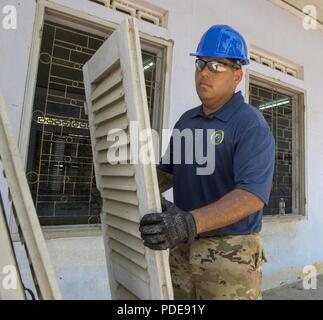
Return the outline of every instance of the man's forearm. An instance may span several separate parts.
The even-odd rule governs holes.
[[[197,233],[201,233],[225,227],[234,223],[263,208],[264,204],[262,200],[250,192],[240,189],[235,189],[221,198],[221,199],[206,206],[192,211],[193,217],[194,217],[197,229]]]
[[[162,193],[173,187],[173,175],[165,172],[158,169],[157,170],[158,181],[160,192]]]

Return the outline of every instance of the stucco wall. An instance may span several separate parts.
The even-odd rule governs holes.
[[[49,253],[57,278],[58,285],[64,299],[86,299],[107,300],[111,299],[104,249],[103,241],[102,237],[95,236],[89,237],[58,238],[46,240]],[[15,243],[15,249],[20,263],[24,285],[35,293],[35,289],[31,280],[31,276],[24,249],[20,243]]]

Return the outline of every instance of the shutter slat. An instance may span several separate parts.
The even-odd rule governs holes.
[[[93,122],[96,125],[110,120],[125,113],[126,113],[126,105],[124,101],[122,101],[112,106],[105,108],[101,111],[95,115]]]
[[[138,223],[139,223],[140,219],[140,215],[138,206],[136,206],[129,204],[118,202],[112,200],[108,200],[104,199],[103,202],[103,209],[106,213],[123,218],[123,219]]]
[[[134,205],[138,206],[139,204],[138,198],[136,192],[124,191],[122,191],[118,190],[118,191],[110,189],[104,189],[102,194],[102,198],[103,197],[110,200],[114,200],[120,202]]]
[[[101,164],[99,167],[98,173],[103,176],[111,176],[111,177],[115,176],[130,177],[134,176],[134,170],[132,165],[130,164],[114,164],[116,165],[108,164]]]
[[[112,105],[117,102],[124,97],[125,92],[123,87],[121,86],[119,86],[112,91],[105,95],[94,103],[92,105],[92,111],[96,113],[97,112],[101,110],[103,108]]]
[[[150,290],[149,286],[147,282],[142,280],[140,276],[136,274],[134,275],[133,269],[132,272],[131,272],[120,263],[119,263],[118,259],[115,254],[115,252],[112,252],[111,257],[113,258],[114,262],[114,269],[115,279],[124,286],[127,287],[130,292],[131,292],[140,299],[144,300],[148,300],[151,299]]]
[[[145,256],[133,250],[127,246],[115,240],[111,239],[109,241],[110,248],[127,259],[131,261],[142,268],[146,270],[147,268],[147,263],[145,259]]]
[[[98,127],[95,131],[95,137],[98,138],[108,136],[111,130],[113,130],[116,128],[118,128],[120,130],[124,130],[128,128],[128,121],[125,115],[121,116],[108,122]]]
[[[124,232],[128,233],[137,238],[141,240],[141,236],[139,230],[139,225],[136,223],[132,222],[107,214],[107,218],[108,224],[109,225]]]
[[[129,272],[138,277],[147,284],[149,283],[149,276],[146,269],[144,269],[118,253],[112,249],[111,254],[111,258],[113,261],[121,266]]]
[[[121,68],[120,68],[116,70],[111,74],[110,74],[104,79],[99,82],[95,88],[92,93],[92,97],[91,98],[93,102],[108,92],[118,84],[120,84],[122,80],[122,72]]]
[[[137,189],[135,181],[132,177],[112,177],[106,178],[108,177],[102,177],[101,180],[101,187],[107,189],[111,189],[129,191],[136,191]]]
[[[107,164],[107,163],[111,165],[124,164],[124,165],[129,164],[129,163],[131,159],[130,147],[127,145],[123,146],[117,147],[112,147],[107,150],[103,150],[99,152],[98,153],[97,159],[99,164]]]
[[[119,300],[138,300],[139,298],[132,293],[119,283],[118,287],[116,291],[116,295],[118,296]]]
[[[97,143],[95,145],[95,151],[100,151],[108,149],[116,143],[120,144],[125,145],[130,143],[130,140],[129,133],[125,131],[121,131],[120,129],[119,133],[114,134],[110,135],[97,139]]]
[[[114,239],[126,245],[132,249],[144,255],[146,250],[142,239],[139,239],[127,233],[113,227],[109,226],[107,228],[107,233],[109,237]]]

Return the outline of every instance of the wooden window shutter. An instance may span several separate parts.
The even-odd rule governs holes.
[[[17,144],[14,137],[4,99],[0,91],[0,161],[2,164],[10,195],[9,199],[12,205],[12,211],[18,227],[20,240],[23,242],[32,274],[33,281],[36,288],[37,294],[39,299],[50,300],[61,300],[62,298],[57,282],[53,266],[52,266],[46,244],[40,225],[27,180]],[[10,265],[19,268],[15,261],[15,253],[11,244],[10,236],[3,205],[0,196],[0,230],[1,234],[0,239],[0,273],[3,266]],[[4,288],[0,289],[0,299],[21,299],[26,298],[21,280],[19,275],[17,290],[12,290],[12,292],[5,292]]]
[[[135,150],[132,146],[132,137],[129,131],[130,121],[136,121],[140,130],[149,129],[150,126],[138,29],[134,18],[128,18],[121,24],[83,68],[86,97],[86,102],[88,111],[97,185],[100,191],[103,203],[102,214],[102,224],[112,299],[173,299],[173,293],[169,268],[167,251],[152,251],[144,246],[139,231],[139,221],[144,214],[151,212],[160,212],[161,208],[156,170],[154,164],[133,163],[129,160],[136,158]],[[108,162],[107,153],[112,148],[113,134],[108,135],[110,130],[114,130],[116,135],[121,129],[126,132],[126,140],[118,150],[123,154],[122,162],[117,164]],[[139,142],[139,149],[144,144],[153,152],[152,141]]]

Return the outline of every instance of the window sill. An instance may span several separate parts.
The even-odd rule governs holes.
[[[98,224],[94,225],[74,225],[62,226],[45,226],[41,227],[45,240],[54,239],[64,238],[85,237],[93,237],[102,235],[101,225]],[[11,235],[14,242],[20,241],[18,234],[19,233],[15,233]]]
[[[45,240],[51,239],[62,238],[85,237],[102,236],[101,225],[69,225],[67,226],[43,226],[42,228]]]
[[[277,222],[283,222],[300,221],[305,220],[307,219],[306,215],[294,214],[291,214],[287,215],[272,215],[264,216],[263,219],[264,223]]]

